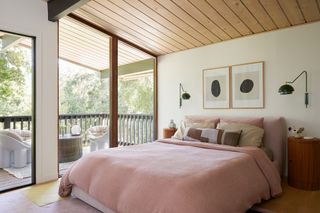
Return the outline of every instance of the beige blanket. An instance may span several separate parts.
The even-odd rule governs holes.
[[[235,147],[197,142],[187,142],[172,140],[165,140],[147,144],[109,149],[104,151],[96,152],[85,156],[75,163],[62,178],[59,193],[62,197],[70,195],[73,185],[76,185],[109,208],[120,213],[239,213],[244,212],[254,204],[259,202],[263,199],[268,199],[281,193],[280,176],[276,169],[266,155],[259,148],[245,147]]]

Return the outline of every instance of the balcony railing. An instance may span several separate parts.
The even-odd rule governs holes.
[[[120,146],[139,144],[150,142],[154,140],[154,124],[153,115],[147,114],[118,114],[118,142]],[[103,113],[96,114],[63,114],[59,115],[59,133],[61,134],[70,133],[70,129],[72,125],[80,125],[81,128],[85,136],[87,131],[89,127],[96,126],[109,126],[110,119],[109,114]],[[4,116],[0,118],[0,129],[5,129],[9,128],[31,130],[32,126],[31,127],[32,116]],[[84,138],[84,142],[87,142],[86,136]]]

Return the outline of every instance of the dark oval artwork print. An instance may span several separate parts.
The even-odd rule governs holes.
[[[218,97],[220,95],[221,91],[221,89],[220,84],[218,80],[214,80],[211,85],[211,92],[214,97]]]
[[[254,86],[254,83],[251,79],[247,79],[243,81],[240,86],[240,91],[243,93],[247,93],[251,92]]]

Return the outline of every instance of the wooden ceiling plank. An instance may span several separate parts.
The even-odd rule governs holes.
[[[307,22],[311,22],[320,20],[320,13],[317,2],[316,0],[298,0],[298,3],[303,14]]]
[[[241,34],[225,19],[205,0],[196,0],[198,1],[193,1],[192,4],[196,7],[209,18],[213,21],[219,26],[220,26],[222,30],[223,30],[229,35],[233,38],[236,38],[241,36]]]
[[[228,40],[232,37],[225,32],[211,20],[206,16],[196,7],[188,1],[186,0],[171,0],[174,2],[180,7],[193,17],[201,24],[214,34],[215,36],[221,40]]]
[[[148,24],[166,33],[170,34],[171,38],[173,35],[175,38],[180,40],[178,41],[189,48],[192,48],[201,45],[201,43],[169,21],[161,16],[161,15],[151,9],[141,2],[136,0],[124,1],[126,0],[107,0],[123,8],[129,13],[130,13],[136,17],[141,20],[143,20]]]
[[[64,26],[68,29],[71,28],[76,30],[82,33],[84,33],[88,35],[88,38],[96,39],[100,41],[105,42],[105,40],[108,40],[109,42],[110,36],[105,34],[89,26],[87,26],[80,22],[68,16],[58,21],[60,22],[59,26],[60,28],[60,25]]]
[[[153,10],[158,13],[163,17],[170,21],[182,30],[188,34],[192,37],[196,39],[203,44],[209,44],[212,42],[211,41],[193,28],[189,25],[183,20],[178,17],[173,13],[169,11],[166,7],[164,7],[157,2],[153,0],[140,0],[140,1]]]
[[[106,14],[102,13],[104,12],[99,11],[95,8],[90,7],[86,5],[85,5],[81,8],[83,9],[89,13],[91,13],[93,16],[98,17],[102,20],[108,20],[108,22],[104,21],[105,23],[110,24],[114,26],[113,28],[120,29],[120,30],[135,36],[135,37],[140,39],[150,45],[150,44],[154,46],[156,48],[166,53],[172,52],[172,50],[171,50],[154,40],[149,38],[138,32],[124,25]]]
[[[104,52],[109,50],[109,46],[108,43],[110,42],[107,42],[103,45],[101,44],[88,39],[86,39],[80,35],[74,33],[70,31],[63,31],[59,30],[59,38],[61,39],[65,37],[71,39],[80,43],[80,44],[84,44],[84,45],[89,47],[93,49],[99,50],[100,52]]]
[[[77,28],[76,26],[72,26],[65,23],[60,23],[59,26],[59,31],[62,32],[68,32],[77,35],[78,37],[82,37],[84,40],[88,40],[90,42],[94,41],[95,44],[102,45],[109,45],[109,37],[103,38],[103,39],[100,37],[96,37],[90,34],[86,31],[85,31],[81,28]]]
[[[107,64],[108,62],[105,58],[101,57],[97,54],[89,52],[86,52],[86,54],[79,54],[79,50],[80,51],[83,49],[77,47],[69,46],[67,46],[65,45],[58,48],[60,49],[59,54],[62,56],[69,54],[69,53],[74,55],[76,57],[82,60],[87,61],[92,61],[98,64]],[[62,41],[61,43],[63,43]]]
[[[179,36],[178,36],[173,32],[162,26],[161,25],[161,29],[158,28],[145,22],[145,21],[138,18],[124,9],[116,5],[109,1],[105,1],[97,0],[98,3],[103,5],[110,10],[114,12],[118,15],[128,20],[131,24],[128,25],[136,25],[141,28],[157,36],[161,39],[166,42],[169,42],[181,50],[188,48],[188,45],[193,45],[187,41],[183,38]]]
[[[242,35],[247,35],[252,34],[252,32],[242,21],[226,4],[223,0],[206,0],[211,6],[213,8],[223,17]]]
[[[68,37],[65,36],[61,37],[60,36],[59,43],[60,41],[60,46],[63,47],[67,48],[70,47],[78,48],[79,50],[79,52],[85,53],[89,53],[93,55],[98,55],[103,59],[109,58],[109,49],[105,49],[103,50],[99,49],[95,49],[91,46],[72,39],[72,37]],[[126,50],[123,50],[119,48],[119,56],[120,56],[129,60],[130,61],[137,61],[143,59],[143,58],[137,56],[132,54],[128,54]]]
[[[81,18],[102,28],[109,32],[118,36],[124,39],[129,40],[133,43],[149,51],[155,55],[162,55],[167,53],[163,51],[148,43],[143,41],[135,36],[130,34],[130,33],[120,30],[111,24],[100,18],[95,16],[80,8],[72,13],[75,14],[75,15],[81,17]]]
[[[180,7],[174,3],[170,0],[156,0],[158,3],[164,7],[165,7],[171,12],[175,14],[200,33],[211,41],[211,43],[222,41],[218,38],[206,28],[202,25],[195,19],[189,14]]]
[[[100,11],[102,11],[117,20],[129,27],[155,40],[159,40],[160,43],[160,41],[169,48],[174,50],[175,51],[186,49],[186,46],[185,46],[172,38],[150,26],[146,24],[140,20],[131,15],[122,9],[113,4],[108,1],[95,1],[90,1],[92,2],[88,3],[90,6],[96,8],[101,7]]]
[[[245,6],[258,21],[259,19],[259,23],[263,26],[264,29],[269,31],[272,30],[277,29],[277,27],[276,25],[271,18],[264,8],[260,3],[259,0],[243,0],[241,1]]]
[[[292,25],[296,25],[305,23],[305,20],[302,13],[296,0],[278,0],[279,3],[281,7],[286,14],[289,20]]]
[[[250,12],[244,5],[240,0],[224,0],[231,10],[238,15],[239,18],[255,33],[259,33],[265,31],[264,29],[258,21]]]
[[[259,0],[261,4],[270,16],[278,28],[283,28],[288,27],[290,26],[290,22],[277,1],[278,0]]]
[[[140,58],[138,59],[143,60],[153,58],[153,56],[148,55],[137,49],[128,45],[123,42],[119,42],[118,46],[119,50],[119,51],[123,51],[125,53],[129,55],[132,55],[136,57],[134,58]]]

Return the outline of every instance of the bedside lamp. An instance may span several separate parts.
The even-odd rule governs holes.
[[[305,101],[306,109],[309,103],[309,99],[307,79],[307,71],[302,71],[294,80],[290,82],[286,82],[285,84],[280,87],[278,91],[280,95],[285,95],[292,94],[294,92],[294,88],[289,84],[293,84],[298,78],[304,74],[305,74],[306,87],[305,90]]]
[[[179,85],[179,108],[181,108],[182,104],[182,100],[186,100],[190,99],[191,95],[185,91],[181,83]]]

